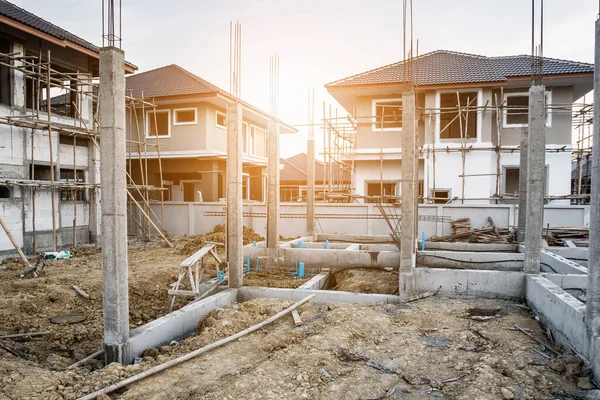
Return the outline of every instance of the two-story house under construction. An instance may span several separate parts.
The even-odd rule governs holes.
[[[485,203],[514,202],[518,192],[519,172],[519,153],[522,134],[528,130],[528,90],[531,84],[531,57],[524,55],[500,57],[490,57],[446,51],[435,51],[407,61],[389,65],[326,84],[327,91],[352,115],[356,132],[355,148],[351,156],[354,168],[353,187],[358,196],[367,199],[384,194],[392,197],[399,195],[401,178],[402,93],[410,88],[413,81],[417,98],[419,196],[424,203]],[[570,185],[573,113],[577,112],[576,101],[592,89],[593,64],[547,58],[543,58],[543,84],[547,89],[546,170],[546,195],[549,201],[569,204]]]
[[[127,126],[131,172],[134,181],[160,187],[162,174],[163,197],[164,201],[215,202],[225,198],[225,184],[227,145],[227,123],[226,106],[235,100],[232,95],[175,64],[126,77],[127,92],[135,97],[151,100],[155,108],[139,107],[128,111]],[[255,201],[266,201],[267,131],[269,122],[276,118],[241,100],[243,117],[242,129],[243,151],[243,199]],[[297,133],[295,128],[280,121],[280,134]],[[155,191],[151,196],[158,200],[159,194]],[[146,142],[146,149],[137,144]]]

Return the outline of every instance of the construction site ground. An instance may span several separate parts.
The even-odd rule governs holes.
[[[400,398],[495,399],[499,398],[536,399],[562,398],[556,394],[586,386],[585,368],[572,356],[557,357],[514,328],[517,324],[542,341],[548,342],[540,326],[528,311],[516,303],[488,300],[460,300],[431,297],[408,305],[306,304],[299,310],[304,325],[296,328],[290,315],[257,332],[116,393],[112,397],[162,399],[184,398],[195,399],[304,399],[391,399]],[[260,299],[218,309],[198,323],[198,334],[173,345],[147,351],[141,363],[129,366],[114,364],[104,367],[100,360],[92,360],[73,370],[65,371],[66,367],[99,349],[102,341],[101,254],[97,249],[78,249],[69,260],[46,261],[42,277],[19,279],[24,267],[17,260],[0,264],[0,335],[22,332],[51,331],[51,334],[27,340],[0,340],[0,344],[25,358],[20,358],[0,347],[0,399],[73,399],[240,331],[266,319],[293,303],[274,299]],[[129,251],[130,320],[132,329],[169,312],[167,289],[175,280],[184,256],[180,253],[188,238],[173,238],[178,244],[174,250],[157,242],[132,242]],[[85,319],[77,323],[53,324],[49,319],[67,314]],[[71,285],[77,285],[91,295],[89,300],[78,295]],[[272,280],[294,282],[281,271]],[[375,274],[397,275],[377,270]],[[244,280],[251,282],[252,273]],[[176,306],[185,304],[182,298]]]

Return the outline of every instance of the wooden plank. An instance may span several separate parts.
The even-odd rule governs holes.
[[[572,240],[565,240],[565,245],[566,243],[567,247],[571,248],[575,248],[577,247]]]
[[[188,267],[194,264],[203,257],[209,253],[213,249],[215,245],[213,244],[205,244],[202,248],[189,257],[181,263],[180,267]]]
[[[179,296],[190,296],[194,297],[198,296],[198,293],[191,290],[179,290],[172,289],[168,290],[168,295]]]
[[[303,325],[303,323],[297,310],[293,310],[295,311],[292,311],[292,315],[295,325],[298,327]]]

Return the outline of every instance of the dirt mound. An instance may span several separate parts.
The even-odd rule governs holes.
[[[310,279],[312,277],[306,277],[302,279],[297,279],[294,275],[288,274],[283,269],[264,269],[257,271],[251,271],[251,273],[244,276],[244,286],[251,286],[272,287],[281,288],[297,288]]]
[[[216,225],[211,232],[205,234],[201,234],[188,237],[185,243],[179,252],[183,255],[189,256],[199,250],[202,246],[208,242],[218,243],[219,244],[224,245],[226,239],[225,226],[221,224],[222,225]],[[263,241],[264,237],[261,236],[252,229],[244,226],[243,229],[243,244],[246,245],[255,242]],[[216,247],[222,251],[223,247],[221,245]]]
[[[334,274],[334,285],[333,290],[363,293],[388,294],[397,294],[399,285],[397,274],[387,271],[371,269],[347,269]]]

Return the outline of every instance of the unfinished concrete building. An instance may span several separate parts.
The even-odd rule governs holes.
[[[100,48],[6,1],[0,1],[0,135],[1,215],[17,244],[30,254],[88,243],[95,243],[99,233],[99,156],[93,140],[95,136],[93,78],[98,76]],[[0,240],[0,254],[14,254],[14,246],[4,234]],[[46,101],[57,96],[69,99],[64,105]],[[127,62],[124,67],[129,74],[137,68]]]

